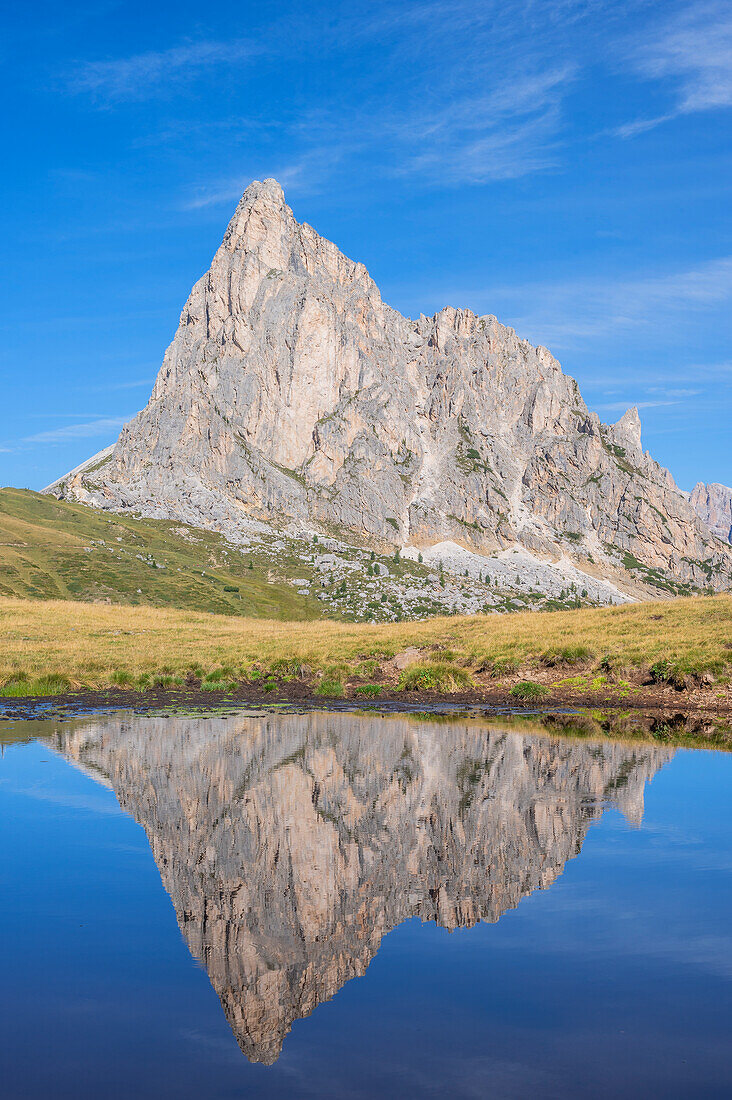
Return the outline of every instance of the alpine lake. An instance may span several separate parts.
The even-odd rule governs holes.
[[[727,1097],[732,1095],[732,752],[678,745],[674,738],[613,738],[536,713],[331,711],[276,708],[106,713],[0,721],[0,828],[2,835],[2,1096],[7,1098],[458,1097]]]

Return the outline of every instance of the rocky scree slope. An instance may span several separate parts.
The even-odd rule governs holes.
[[[634,595],[731,586],[732,552],[709,529],[667,472],[642,450],[638,412],[630,409],[615,425],[605,425],[585,405],[577,385],[545,348],[532,346],[493,318],[450,307],[412,321],[386,305],[364,266],[350,260],[308,225],[297,223],[276,180],[251,183],[240,202],[208,272],[194,285],[146,408],[124,428],[116,445],[48,488],[55,495],[118,511],[129,510],[211,527],[230,537],[263,523],[342,534],[375,545],[387,543],[424,548],[446,541],[487,557],[517,546],[539,560],[571,559],[591,574],[612,580]]]

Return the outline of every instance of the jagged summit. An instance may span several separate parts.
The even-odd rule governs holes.
[[[347,538],[425,548],[447,541],[485,556],[514,547],[553,561],[570,558],[589,572],[629,583],[628,563],[638,561],[630,587],[642,592],[667,583],[727,588],[732,576],[732,555],[719,545],[667,471],[642,452],[638,411],[631,409],[611,427],[586,407],[577,386],[546,348],[533,346],[494,318],[451,307],[412,321],[385,304],[364,265],[348,258],[307,224],[298,224],[276,180],[251,183],[239,203],[207,273],[193,287],[146,408],[124,428],[110,456],[61,479],[52,492],[106,508],[138,510],[235,533],[252,521],[347,532]]]
[[[281,206],[284,209],[291,213],[286,203],[283,188],[275,178],[271,177],[262,181],[254,180],[248,186],[245,190],[239,203],[240,206],[248,201],[251,197],[266,194],[272,196]]]

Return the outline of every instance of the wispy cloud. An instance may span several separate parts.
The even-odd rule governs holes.
[[[472,185],[516,179],[560,166],[564,149],[564,102],[578,75],[578,67],[556,40],[567,20],[582,18],[591,5],[573,0],[560,5],[542,2],[515,5],[510,14],[495,0],[477,6],[469,0],[428,0],[403,6],[376,2],[356,17],[346,12],[331,19],[327,28],[318,27],[317,50],[337,54],[346,42],[369,39],[379,42],[379,77],[356,70],[337,95],[280,110],[275,117],[228,118],[211,140],[226,141],[226,164],[239,137],[255,128],[260,140],[279,150],[269,163],[260,156],[242,158],[241,169],[200,182],[181,204],[190,211],[237,201],[250,179],[274,175],[289,191],[311,191],[332,183],[341,171],[349,182],[373,176],[404,179],[421,187]],[[262,51],[267,56],[292,48],[293,28],[285,29],[278,44],[268,40]],[[312,25],[298,27],[299,47],[315,45]]]
[[[345,115],[341,109],[315,110],[301,116],[291,127],[292,138],[309,144],[304,169],[298,164],[297,188],[317,174],[321,180],[343,161],[351,170],[361,162],[369,172],[375,168],[381,176],[407,177],[423,186],[483,183],[517,178],[554,167],[559,163],[562,102],[575,77],[573,66],[543,67],[539,58],[524,58],[515,71],[509,63],[487,75],[483,67],[463,75],[458,83],[436,81],[431,91],[405,97],[398,107],[382,97],[370,99]],[[221,197],[231,198],[231,192],[225,190]]]
[[[276,178],[283,188],[295,191],[300,191],[307,188],[313,179],[311,171],[314,167],[314,158],[312,154],[303,157],[300,162],[267,172],[262,172],[221,179],[216,179],[195,189],[194,194],[182,202],[182,210],[196,210],[215,205],[232,204],[238,202],[247,186],[256,178]],[[322,171],[324,164],[322,159],[318,167]]]
[[[30,419],[75,420],[73,421],[92,420],[99,420],[106,419],[108,414],[103,414],[96,412],[82,412],[77,411],[69,413],[51,412],[35,412],[27,414]],[[88,387],[84,387],[85,392]]]
[[[700,383],[710,382],[723,385],[732,384],[732,362],[696,363],[670,368],[662,373],[656,370],[633,370],[632,383],[644,386],[649,393],[662,393],[666,396],[694,396],[703,391],[684,388],[673,388],[673,383],[683,383],[690,379]],[[602,388],[606,393],[617,392],[624,383],[616,372],[612,374],[586,375],[583,385]]]
[[[651,408],[674,406],[681,403],[677,400],[657,400],[653,401],[637,401],[631,403],[639,410]],[[609,412],[614,412],[618,411],[623,412],[627,410],[629,406],[629,401],[617,401],[619,402],[599,403],[594,406],[599,410]]]
[[[495,313],[515,327],[519,333],[556,349],[565,348],[586,340],[635,331],[650,330],[671,319],[676,323],[681,318],[727,306],[732,300],[732,257],[725,257],[705,262],[687,270],[642,278],[609,280],[590,277],[566,282],[534,283],[478,289],[450,290],[439,303],[466,304],[478,312]]]
[[[651,386],[647,389],[649,393],[659,393],[668,398],[681,398],[697,396],[704,391],[694,388],[686,388],[659,386]]]
[[[247,39],[236,39],[229,42],[206,40],[186,43],[166,49],[106,60],[84,62],[78,66],[70,76],[69,85],[75,92],[91,94],[99,99],[120,100],[143,99],[151,95],[166,92],[199,75],[203,70],[244,62],[260,52],[261,48]]]
[[[112,382],[91,386],[84,385],[83,389],[88,392],[103,392],[125,390],[152,386],[154,382],[154,378],[149,378],[124,381]]]
[[[555,165],[557,161],[555,142],[560,123],[562,98],[574,76],[573,68],[565,67],[512,76],[489,92],[480,95],[468,94],[453,100],[444,109],[423,111],[405,119],[382,119],[380,127],[381,141],[390,134],[403,158],[397,162],[397,172],[428,178],[434,174],[443,182],[483,183],[489,180],[513,179]]]
[[[653,35],[646,37],[640,46],[634,45],[630,52],[630,59],[635,69],[644,77],[655,80],[671,80],[675,86],[676,104],[670,112],[629,122],[614,131],[621,137],[632,137],[680,115],[732,106],[732,10],[728,3],[711,2],[690,5]]]
[[[631,138],[648,131],[677,116],[678,112],[671,112],[653,117],[638,119],[628,123],[623,124],[615,128],[611,132],[616,136],[622,138]]]
[[[116,434],[132,416],[124,417],[105,417],[94,420],[81,421],[76,423],[63,425],[24,437],[22,443],[44,443],[49,444],[60,443],[83,438],[94,438],[99,436]]]

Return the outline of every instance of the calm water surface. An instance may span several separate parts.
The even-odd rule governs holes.
[[[4,723],[0,783],[2,942],[0,1092],[5,1097],[403,1097],[730,1096],[732,1084],[732,755],[635,744],[563,739],[482,720],[425,721],[417,716],[243,713],[227,717],[96,716],[66,722]]]

